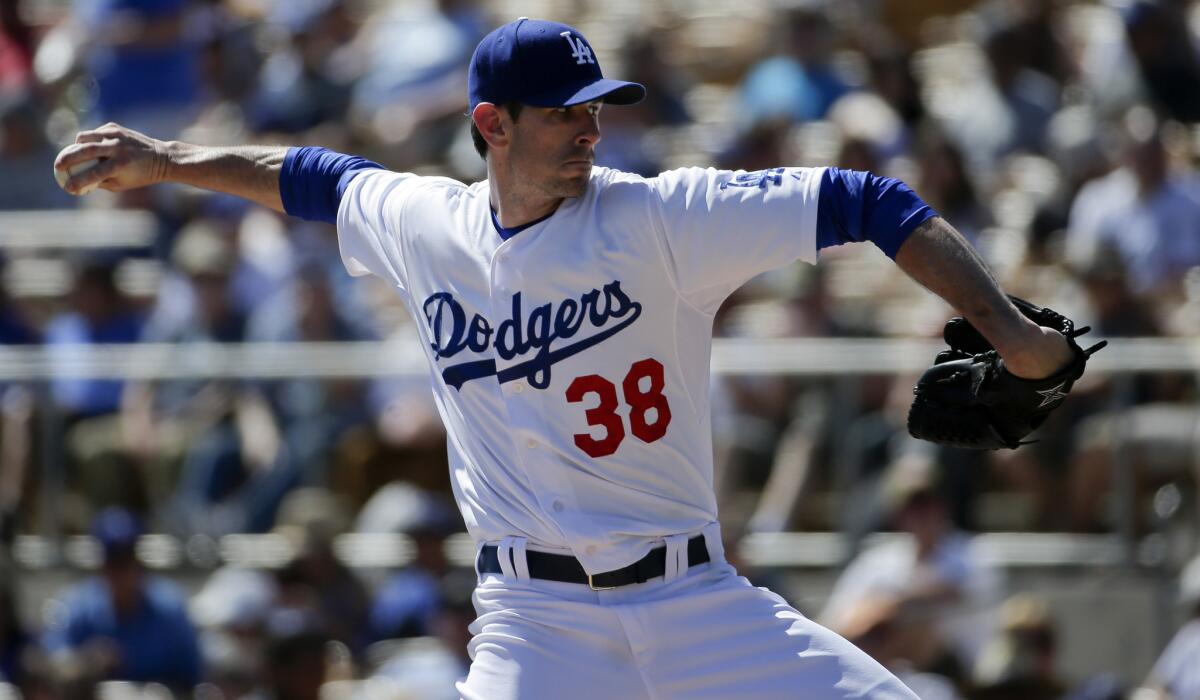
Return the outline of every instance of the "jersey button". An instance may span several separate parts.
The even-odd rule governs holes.
[[[564,506],[561,501],[555,500],[552,505],[554,512],[561,512],[564,510]]]
[[[594,555],[596,552],[596,548],[594,545],[590,545],[585,548],[585,550],[586,554],[590,555]]]
[[[529,439],[526,444],[529,449],[536,449],[538,445],[537,441],[533,439]]]
[[[513,385],[513,392],[518,394],[523,392],[523,383],[518,382]]]

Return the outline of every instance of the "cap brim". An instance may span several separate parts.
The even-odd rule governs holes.
[[[600,100],[606,103],[620,105],[628,105],[637,103],[644,99],[646,91],[645,87],[639,83],[605,79],[601,79],[581,87],[573,85],[570,89],[549,94],[526,98],[521,101],[532,106],[549,107],[565,107]]]

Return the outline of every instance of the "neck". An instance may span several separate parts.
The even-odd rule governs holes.
[[[564,199],[536,191],[524,180],[516,175],[508,164],[490,156],[487,161],[490,187],[490,204],[495,211],[500,225],[506,228],[514,228],[544,217],[555,211]]]

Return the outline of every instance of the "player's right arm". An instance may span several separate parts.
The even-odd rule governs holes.
[[[97,165],[69,177],[63,188],[75,195],[97,182],[102,189],[118,192],[165,182],[177,182],[244,198],[281,212],[285,211],[280,192],[280,174],[288,151],[287,147],[265,146],[207,147],[175,141],[160,141],[112,122],[96,129],[80,132],[74,143],[61,151],[53,164],[56,170],[69,172],[72,167],[96,159],[102,160]]]
[[[335,222],[339,201],[350,180],[358,173],[368,169],[383,169],[380,165],[364,159],[314,147],[254,146],[210,147],[175,141],[160,141],[112,122],[96,129],[78,133],[75,143],[63,149],[55,160],[54,169],[69,173],[72,167],[99,158],[99,164],[69,177],[63,187],[69,192],[78,194],[95,185],[110,191],[119,192],[165,182],[180,183],[244,198],[280,212],[311,220]]]

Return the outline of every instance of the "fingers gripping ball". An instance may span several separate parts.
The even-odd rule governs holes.
[[[56,167],[53,172],[58,185],[65,190],[67,181],[69,177],[82,173],[92,168],[101,162],[101,159],[94,158],[77,163],[66,170],[60,169]],[[101,181],[99,180],[84,186],[75,194],[80,195],[88,194],[99,186]]]
[[[943,333],[950,348],[939,353],[933,366],[924,372],[914,389],[915,397],[908,416],[908,430],[914,437],[949,446],[971,449],[1015,448],[1060,405],[1084,371],[1088,358],[1107,344],[1101,342],[1085,350],[1074,340],[1089,328],[1076,329],[1072,321],[1055,312],[1012,297],[1014,304],[1026,316],[1040,325],[1057,330],[1066,338],[1073,355],[1073,361],[1053,375],[1039,379],[1024,379],[1010,373],[996,352],[977,330],[962,318],[950,319]]]

